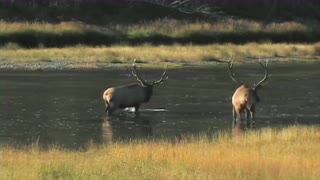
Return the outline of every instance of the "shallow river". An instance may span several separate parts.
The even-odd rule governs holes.
[[[0,145],[15,144],[22,145],[36,142],[45,147],[56,145],[71,149],[85,148],[91,142],[102,144],[112,141],[136,139],[152,139],[167,138],[172,139],[187,135],[206,134],[210,135],[222,131],[231,132],[232,118],[231,97],[237,86],[230,78],[225,64],[204,68],[198,67],[189,67],[173,70],[168,70],[169,79],[164,83],[154,87],[154,93],[150,102],[141,106],[141,113],[137,116],[129,110],[125,112],[118,112],[109,118],[104,111],[104,105],[102,99],[102,94],[107,87],[128,84],[136,81],[131,75],[130,68],[121,68],[102,71],[70,72],[0,72]],[[320,63],[289,63],[283,64],[274,62],[269,64],[270,76],[267,83],[259,92],[261,102],[257,105],[256,116],[256,125],[258,129],[268,127],[280,128],[296,124],[311,125],[320,125],[320,79]],[[259,64],[235,64],[236,77],[251,85],[257,82],[263,77],[264,73]],[[162,73],[162,69],[149,70],[140,68],[139,72],[147,80],[157,80]]]

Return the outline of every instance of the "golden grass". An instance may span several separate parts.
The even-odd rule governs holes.
[[[132,35],[150,33],[154,32],[175,37],[183,36],[190,33],[199,32],[286,32],[295,31],[306,32],[316,30],[319,25],[318,23],[308,24],[308,25],[292,21],[285,22],[279,23],[270,23],[268,24],[256,21],[240,19],[239,20],[231,19],[226,18],[216,22],[207,22],[203,21],[195,22],[191,23],[187,21],[181,21],[170,19],[163,18],[159,20],[142,24],[130,25],[118,25],[113,27],[118,30]]]
[[[26,22],[10,22],[0,21],[0,27],[1,25],[0,33],[10,33],[28,31],[38,31],[45,32],[60,33],[68,31],[71,32],[82,32],[84,31],[84,27],[81,23],[73,22],[62,22],[58,24],[44,23],[36,22],[32,23]]]
[[[319,55],[320,43],[310,44],[289,44],[283,43],[275,44],[267,43],[263,44],[251,43],[242,45],[226,44],[221,45],[217,44],[200,46],[198,45],[188,45],[184,46],[180,45],[164,46],[152,46],[148,45],[134,46],[122,46],[100,47],[94,47],[80,46],[61,48],[43,48],[37,49],[5,48],[1,49],[0,61],[17,62],[58,61],[68,61],[88,63],[106,62],[107,63],[125,63],[132,62],[132,59],[136,58],[147,63],[173,63],[188,62],[192,63],[209,62],[213,61],[216,59],[225,59],[232,55],[236,57],[236,59],[243,59],[247,57],[263,57],[267,58],[288,57],[288,59],[293,58],[308,58]]]
[[[318,179],[320,175],[320,151],[320,127],[304,127],[294,126],[282,130],[266,129],[259,131],[249,132],[240,138],[235,139],[225,134],[212,139],[202,135],[195,137],[186,137],[180,141],[173,143],[165,140],[157,141],[135,141],[128,143],[113,143],[103,147],[91,145],[86,152],[75,152],[54,148],[44,151],[39,150],[36,146],[27,148],[21,150],[10,147],[1,147],[1,175],[2,179]]]

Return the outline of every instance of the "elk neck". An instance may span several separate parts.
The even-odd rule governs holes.
[[[257,89],[253,88],[250,89],[252,90],[255,100],[258,102],[260,102],[260,99],[257,92]]]
[[[143,102],[149,102],[150,98],[152,97],[153,89],[153,85],[145,85],[147,86],[143,86],[144,90],[145,97],[145,101]]]

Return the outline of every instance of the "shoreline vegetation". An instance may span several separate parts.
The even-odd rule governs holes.
[[[202,21],[190,22],[165,18],[153,21],[127,25],[119,24],[97,25],[91,25],[76,21],[55,23],[37,22],[30,23],[28,22],[12,22],[0,21],[0,46],[6,47],[8,43],[13,43],[20,47],[24,48],[59,47],[74,46],[79,44],[91,46],[109,46],[122,44],[133,46],[142,44],[159,45],[169,45],[178,44],[185,45],[189,44],[204,45],[218,43],[226,43],[241,44],[253,42],[260,43],[314,43],[320,41],[320,23],[316,21],[305,24],[293,21],[274,23],[266,23],[250,20],[237,20],[225,18],[217,22]]]
[[[72,21],[56,23],[42,22],[12,22],[0,21],[0,70],[92,70],[128,66],[135,58],[142,62],[154,67],[159,67],[166,63],[176,67],[187,65],[204,65],[225,62],[232,54],[237,60],[244,61],[260,58],[267,58],[272,60],[289,62],[296,61],[318,61],[320,54],[320,36],[320,23],[312,23],[304,24],[292,21],[275,23],[266,23],[250,20],[237,20],[225,18],[217,22],[202,21],[190,22],[165,18],[153,21],[134,24],[89,25],[82,22]]]
[[[192,65],[199,66],[225,63],[232,55],[237,61],[244,62],[248,62],[260,59],[268,59],[277,62],[318,62],[320,58],[320,43],[308,44],[288,44],[284,43],[274,44],[264,43],[266,44],[252,43],[238,45],[227,43],[229,44],[193,45],[170,45],[154,46],[146,44],[139,46],[129,46],[123,45],[107,47],[105,46],[99,47],[81,46],[83,45],[61,48],[43,48],[29,49],[17,47],[15,44],[10,44],[4,48],[0,48],[0,69],[3,70],[95,70],[112,68],[117,67],[125,67],[132,64],[133,59],[138,59],[137,63],[141,63],[151,67],[161,67],[167,63],[171,68]]]
[[[190,65],[218,65],[226,62],[230,56],[234,56],[236,61],[248,62],[260,59],[270,59],[275,62],[320,62],[320,42],[319,3],[302,1],[286,2],[262,0],[258,2],[245,1],[241,2],[215,1],[209,3],[186,1],[182,4],[170,6],[171,1],[151,1],[135,2],[131,1],[118,3],[114,2],[49,0],[44,2],[12,0],[0,1],[0,72],[14,70],[54,70],[96,70],[130,66],[135,58],[146,67],[157,68],[169,63],[169,68],[177,68]],[[75,151],[53,146],[43,150],[38,143],[23,147],[9,146],[0,146],[1,162],[0,179],[159,179],[308,179],[315,180],[320,178],[320,126],[313,126],[295,126],[279,129],[270,128],[246,131],[243,135],[234,137],[228,132],[222,132],[214,137],[204,135],[184,137],[174,142],[167,140],[141,140],[126,142],[108,142],[102,145],[88,144],[87,149]],[[191,12],[200,8],[201,12]]]
[[[133,2],[129,1],[121,3],[113,2],[62,1],[50,0],[40,3],[33,1],[25,2],[15,0],[0,2],[2,9],[0,13],[0,70],[24,70],[97,69],[129,65],[135,57],[142,63],[157,67],[164,63],[171,63],[174,67],[186,64],[210,64],[223,61],[232,55],[241,61],[258,57],[289,62],[294,61],[319,60],[320,52],[320,28],[318,8],[320,3],[298,1],[294,3],[276,1],[270,2],[266,0],[259,2],[240,2],[216,1],[209,3],[186,1],[182,4],[175,4],[179,2],[152,1]]]
[[[80,151],[72,151],[57,147],[42,150],[37,144],[19,148],[7,146],[1,147],[0,151],[2,155],[1,161],[1,178],[6,179],[186,179],[284,179],[318,179],[320,175],[320,155],[319,151],[320,145],[320,131],[319,126],[293,126],[281,129],[273,129],[269,128],[246,132],[241,136],[233,137],[228,133],[221,133],[212,137],[204,135],[183,138],[174,142],[163,140],[158,141],[149,140],[133,141],[124,143],[118,142],[109,142],[104,145],[88,145],[88,149]]]

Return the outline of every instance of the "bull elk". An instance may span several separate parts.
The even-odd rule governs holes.
[[[268,61],[267,59],[265,65],[263,64],[259,61],[260,65],[264,69],[265,73],[264,77],[256,84],[255,83],[253,88],[251,88],[246,85],[244,85],[242,81],[238,81],[234,76],[234,73],[232,73],[233,60],[231,56],[228,62],[228,71],[230,76],[232,80],[241,86],[237,88],[232,97],[233,113],[233,122],[234,126],[237,122],[238,119],[241,123],[241,115],[245,113],[245,117],[247,121],[247,123],[249,122],[250,127],[254,127],[255,125],[254,117],[255,115],[255,107],[256,105],[260,100],[257,93],[258,90],[267,79],[268,77]]]
[[[134,60],[133,66],[132,75],[137,78],[138,83],[131,84],[123,86],[113,87],[108,88],[103,94],[103,99],[105,103],[106,108],[105,111],[107,111],[110,116],[116,109],[123,109],[129,107],[133,107],[135,108],[135,112],[137,113],[140,106],[143,103],[149,102],[149,101],[152,96],[153,90],[153,86],[156,85],[161,84],[168,79],[168,76],[165,77],[167,68],[167,66],[162,74],[160,79],[151,83],[147,82],[147,81],[142,79],[139,75],[136,68],[135,62]]]

